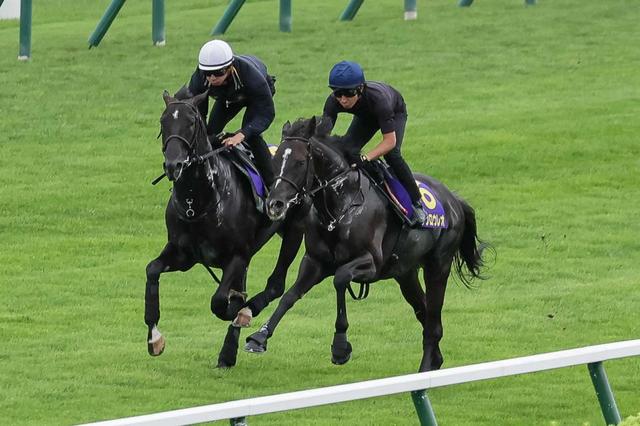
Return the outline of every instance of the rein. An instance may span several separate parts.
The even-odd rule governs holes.
[[[335,227],[347,214],[354,206],[362,205],[364,202],[364,194],[362,190],[362,185],[361,180],[362,174],[358,168],[358,184],[359,186],[358,193],[353,196],[349,204],[339,217],[335,217],[330,211],[329,207],[327,206],[326,195],[323,198],[325,212],[331,220],[326,227],[329,232],[333,231]],[[348,173],[352,170],[347,168],[347,170],[335,176],[309,193],[311,197],[319,191],[325,189],[335,181]],[[359,194],[362,199],[362,204],[356,204],[355,202],[356,198]]]
[[[184,169],[186,169],[194,164],[204,164],[205,161],[214,156],[226,150],[233,148],[234,147],[224,146],[219,148],[218,148],[207,153],[203,155],[197,155],[192,158],[194,159],[188,159]],[[163,173],[151,182],[153,186],[162,180],[162,179],[166,177],[166,173]]]
[[[282,175],[278,175],[275,180],[280,179],[293,187],[296,191],[296,195],[288,204],[293,205],[298,204],[304,200],[306,196],[313,198],[319,192],[333,185],[355,169],[351,167],[324,181],[318,180],[319,186],[308,190],[306,187],[310,171],[310,165],[312,161],[311,147],[309,146],[307,158],[307,169],[305,173],[304,186],[301,187],[290,179]],[[361,182],[362,174],[360,169],[356,169],[358,172],[358,179],[359,189],[358,193],[354,195],[346,209],[336,217],[331,212],[327,204],[326,197],[323,197],[323,209],[325,214],[330,220],[326,227],[329,232],[333,231],[337,225],[356,204],[355,201],[359,194],[364,202],[364,195],[362,191],[362,186]],[[283,142],[290,141],[299,141],[310,145],[310,139],[298,136],[292,136],[281,139]]]

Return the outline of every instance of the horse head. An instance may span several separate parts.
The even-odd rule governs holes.
[[[183,100],[172,97],[165,91],[163,97],[166,107],[160,119],[165,172],[169,180],[176,182],[194,161],[197,155],[201,155],[211,149],[206,136],[206,126],[197,106],[209,95],[205,93]]]
[[[310,156],[316,177],[321,181],[327,181],[349,170],[350,166],[347,158],[350,154],[348,151],[348,145],[343,142],[344,137],[329,134],[332,126],[326,118],[317,123],[314,134],[309,140]]]
[[[315,116],[309,119],[299,119],[292,124],[288,120],[283,126],[281,142],[274,156],[274,170],[279,171],[267,200],[267,213],[272,220],[278,220],[283,218],[290,207],[302,201],[304,194],[312,176],[309,159],[309,140],[314,134],[318,123],[320,119]]]

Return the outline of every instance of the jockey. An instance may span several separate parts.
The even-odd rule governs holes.
[[[420,203],[421,195],[409,167],[401,155],[400,149],[403,139],[407,117],[406,106],[402,96],[397,90],[385,83],[365,80],[363,71],[358,63],[343,60],[332,67],[329,76],[329,83],[332,93],[325,102],[323,116],[330,120],[333,128],[337,119],[337,113],[348,113],[354,116],[345,136],[346,142],[359,152],[379,129],[382,134],[382,141],[367,153],[360,155],[356,162],[362,165],[363,162],[371,161],[383,156],[409,194],[414,208],[414,225],[421,225],[426,218]]]
[[[268,75],[266,65],[256,57],[247,55],[234,55],[229,44],[221,40],[211,40],[203,45],[199,53],[199,63],[188,84],[188,90],[193,96],[208,91],[207,101],[199,105],[200,112],[206,121],[209,97],[215,99],[207,126],[207,133],[210,139],[224,130],[225,126],[239,113],[241,109],[246,108],[240,129],[233,135],[221,141],[224,145],[233,146],[245,141],[253,153],[256,165],[267,187],[273,183],[274,176],[269,149],[261,135],[273,122],[275,115],[273,96],[275,92],[275,77]]]

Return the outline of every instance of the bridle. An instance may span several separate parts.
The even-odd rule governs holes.
[[[194,115],[195,129],[189,140],[180,134],[172,134],[163,139],[163,144],[162,149],[164,155],[168,144],[172,139],[176,139],[186,146],[187,150],[187,159],[181,163],[177,179],[190,167],[195,164],[204,165],[207,170],[205,173],[210,184],[213,185],[213,177],[212,166],[208,160],[212,157],[230,148],[226,145],[216,149],[212,149],[207,143],[209,151],[201,155],[196,154],[196,148],[199,138],[207,138],[206,133],[206,126],[202,117],[196,106],[191,103],[182,101],[174,101],[167,103],[167,108],[172,105],[186,105]],[[193,207],[196,200],[194,196],[190,196],[182,200],[178,200],[174,190],[171,200],[180,218],[187,222],[195,222],[200,220],[216,208],[220,201],[213,199],[198,213]],[[165,173],[156,179],[153,183],[154,185],[167,175],[165,163],[163,165],[165,168]],[[162,128],[158,137],[162,135]],[[187,206],[182,206],[183,202]]]
[[[162,152],[165,153],[170,140],[176,139],[186,145],[188,153],[187,159],[181,164],[180,175],[191,166],[195,164],[204,164],[206,160],[230,148],[227,145],[210,151],[202,155],[195,154],[195,148],[198,137],[206,136],[206,126],[204,120],[196,106],[188,102],[180,101],[177,100],[167,103],[166,107],[178,104],[188,106],[195,116],[195,125],[196,129],[189,140],[180,134],[172,134],[162,139]],[[151,184],[156,185],[163,178],[167,176],[165,168],[164,173],[155,179]],[[157,138],[164,136],[161,127]],[[165,167],[163,163],[163,168]]]
[[[288,202],[288,206],[296,205],[302,203],[307,195],[307,191],[306,187],[309,181],[311,170],[310,166],[311,160],[311,155],[309,150],[306,157],[306,167],[305,174],[302,186],[300,186],[295,182],[282,174],[282,173],[275,177],[274,182],[276,183],[280,180],[292,186],[296,192],[294,197]],[[308,145],[309,143],[309,138],[307,138],[296,136],[290,136],[288,137],[282,137],[281,143],[292,141],[297,141],[302,142]]]
[[[333,185],[353,170],[352,168],[348,168],[340,172],[334,176],[324,181],[317,179],[313,180],[319,184],[317,186],[307,190],[307,185],[309,185],[312,159],[311,138],[306,138],[298,136],[283,137],[282,142],[291,141],[298,141],[306,143],[309,147],[306,160],[307,162],[305,173],[304,183],[302,187],[292,180],[281,174],[275,177],[275,181],[281,180],[289,184],[296,190],[296,194],[288,203],[289,206],[299,204],[307,198],[313,198],[315,194],[326,189],[328,187]],[[323,197],[323,209],[325,214],[330,220],[326,227],[329,232],[335,229],[335,225],[341,221],[352,207],[356,206],[354,201],[358,194],[362,195],[362,200],[364,200],[361,181],[362,174],[360,169],[354,169],[358,171],[358,177],[359,191],[352,199],[348,206],[342,213],[335,217],[330,211],[326,201],[326,197]]]

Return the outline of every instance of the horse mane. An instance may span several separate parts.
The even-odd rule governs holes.
[[[315,140],[328,147],[340,157],[349,163],[351,159],[355,156],[359,155],[359,152],[352,148],[352,147],[347,141],[346,135],[314,135],[314,140]]]

